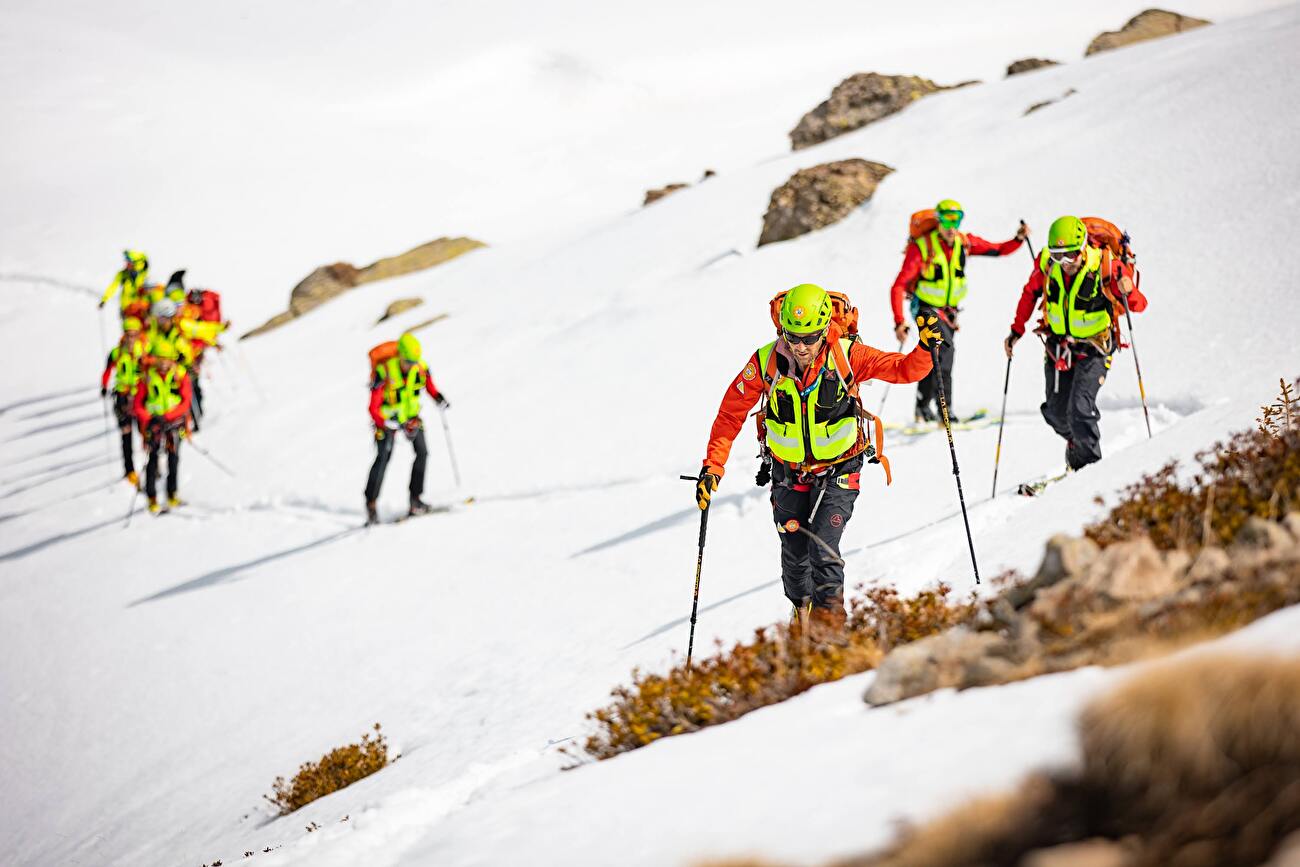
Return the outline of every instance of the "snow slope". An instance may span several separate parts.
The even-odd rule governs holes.
[[[983,572],[1034,568],[1044,537],[1095,515],[1092,498],[1247,423],[1300,352],[1268,327],[1290,303],[1284,247],[1259,243],[1260,211],[1290,213],[1299,186],[1294,122],[1300,90],[1290,49],[1300,34],[1297,5],[1001,82],[995,71],[1020,55],[1081,53],[1078,18],[1010,2],[982,5],[960,50],[936,53],[901,12],[872,32],[883,69],[991,82],[924,100],[898,116],[797,155],[785,153],[783,133],[838,80],[864,64],[851,34],[822,47],[807,30],[757,28],[750,17],[669,5],[640,35],[559,8],[547,18],[503,4],[501,37],[439,35],[451,48],[424,53],[426,20],[395,37],[389,54],[348,59],[312,101],[287,99],[335,59],[320,40],[365,7],[323,3],[319,21],[234,7],[227,17],[142,20],[176,74],[152,77],[141,105],[91,98],[93,78],[140,83],[142,71],[80,60],[19,90],[15,63],[42,70],[60,54],[45,43],[6,38],[5,105],[30,113],[31,125],[5,146],[2,269],[85,284],[128,236],[206,272],[247,323],[282,304],[291,281],[321,260],[368,257],[462,228],[507,240],[430,272],[368,287],[213,360],[203,445],[238,474],[232,480],[192,450],[183,460],[184,511],[121,528],[128,504],[92,384],[103,357],[87,294],[11,278],[0,294],[0,759],[0,862],[20,864],[197,864],[271,847],[258,864],[662,863],[748,845],[811,859],[879,842],[896,812],[928,816],[968,790],[894,792],[861,779],[881,758],[855,749],[866,727],[886,744],[907,736],[917,706],[954,725],[1024,721],[1027,707],[1094,688],[1113,676],[1094,671],[869,714],[858,701],[863,679],[833,685],[735,724],[563,775],[556,750],[634,665],[661,666],[684,645],[697,515],[678,473],[695,470],[721,389],[770,330],[765,303],[774,291],[810,279],[850,292],[863,310],[867,341],[888,346],[887,298],[908,213],[946,194],[964,201],[972,231],[999,239],[1023,216],[1040,232],[1061,211],[1100,211],[1133,231],[1153,308],[1136,326],[1158,437],[1146,441],[1129,354],[1120,357],[1103,393],[1106,460],[1032,501],[988,496],[995,429],[960,434],[957,442]],[[617,82],[655,81],[670,94],[604,118],[598,135],[575,143],[532,96],[537,123],[475,143],[482,160],[526,152],[518,208],[476,197],[477,176],[431,173],[361,220],[348,219],[376,186],[393,189],[442,144],[409,136],[412,100],[469,111],[453,99],[397,86],[438,72],[441,84],[527,80],[585,123],[620,95],[573,101],[514,61],[555,44]],[[370,458],[362,356],[368,346],[440,311],[451,317],[421,332],[435,376],[455,405],[447,417],[474,506],[417,522],[360,531],[360,485]],[[945,441],[935,436],[889,443],[897,480],[888,491],[872,477],[845,540],[851,582],[970,582]],[[773,537],[746,440],[739,442],[710,523],[699,640],[731,639],[784,615]],[[820,234],[753,250],[770,190],[799,168],[851,155],[897,167],[868,206]],[[1005,362],[999,346],[1029,264],[1023,255],[974,263],[956,385],[957,408],[996,407]],[[279,821],[259,801],[274,777],[362,732],[379,719],[403,758],[380,774]],[[1031,346],[1015,362],[1001,478],[1008,483],[1058,467],[1061,446],[1035,416],[1043,382]],[[836,831],[788,852],[771,793],[807,790],[839,755],[853,760],[825,783]],[[196,142],[194,162],[179,159],[164,135],[136,154],[131,123],[161,126],[163,108],[194,124],[201,108],[218,120],[235,111],[261,138]],[[1064,704],[996,771],[981,760],[962,786],[997,786],[1038,761],[1069,758]],[[411,147],[317,200],[321,166],[361,171],[360,154],[380,139]],[[363,136],[305,122],[324,104],[349,100],[382,118]],[[643,188],[709,164],[721,175],[645,210],[629,210]],[[66,38],[85,55],[103,36],[102,11],[87,3]],[[454,501],[437,425],[431,427],[430,499]],[[410,453],[399,443],[381,508],[397,513]],[[150,205],[119,219],[88,204],[123,199],[127,177]],[[370,327],[390,299],[416,294],[428,302],[385,328]],[[44,31],[69,8],[20,9],[15,32]],[[806,48],[790,69],[768,69],[775,33]],[[744,804],[722,824],[683,795],[704,788],[709,802]],[[535,206],[577,178],[583,190],[552,214]],[[320,37],[293,62],[280,51],[287,33]],[[952,739],[948,762],[975,762],[982,742]],[[181,222],[165,206],[176,196],[212,204]],[[678,64],[664,64],[653,37],[681,35]],[[1204,2],[1181,10],[1216,17],[1248,5]],[[167,41],[183,21],[205,34],[193,47]],[[886,415],[904,417],[912,389],[896,388]],[[1073,88],[1076,95],[1024,118],[1025,107]],[[812,743],[820,757],[804,771],[787,759]],[[911,751],[898,749],[890,773],[907,780]],[[141,181],[162,166],[184,189]],[[214,57],[236,50],[242,62],[213,70]],[[1138,9],[1114,3],[1113,28]],[[56,134],[67,149],[36,160]],[[448,223],[420,231],[426,209]]]

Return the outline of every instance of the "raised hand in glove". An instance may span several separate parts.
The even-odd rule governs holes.
[[[938,326],[938,318],[933,315],[919,314],[916,319],[918,334],[919,345],[926,350],[933,349],[942,343],[943,338]]]
[[[770,458],[764,458],[755,477],[755,484],[761,488],[769,484],[771,480],[771,462]]]
[[[720,479],[719,475],[710,472],[711,467],[702,467],[697,483],[696,498],[698,507],[702,510],[708,508],[712,495],[717,489]]]
[[[1011,359],[1014,349],[1014,347],[1022,335],[1019,335],[1012,330],[1004,341],[1004,347],[1007,357]]]
[[[1024,242],[1030,234],[1030,230],[1026,223],[1022,220],[1020,221],[1018,229],[1015,236],[1015,240]]]

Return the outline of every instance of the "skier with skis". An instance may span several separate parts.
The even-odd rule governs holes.
[[[180,441],[185,435],[185,424],[192,398],[191,380],[181,360],[181,351],[175,344],[163,339],[152,339],[149,344],[143,372],[135,392],[134,409],[144,440],[147,453],[145,488],[150,513],[158,514],[160,510],[157,495],[158,464],[161,453],[166,451],[168,463],[166,487],[169,509],[181,505],[178,495]]]
[[[140,380],[140,368],[145,348],[145,342],[142,323],[137,317],[126,317],[123,321],[124,332],[118,344],[110,350],[101,378],[101,398],[107,398],[109,393],[109,380],[113,379],[113,407],[120,431],[124,468],[124,479],[135,488],[139,486],[139,477],[134,467],[133,452],[133,429],[135,417],[133,406],[133,399]]]
[[[938,377],[942,375],[945,394],[950,410],[953,405],[952,371],[955,358],[955,333],[958,329],[959,305],[967,295],[966,262],[968,256],[1001,257],[1015,252],[1029,235],[1029,229],[1022,221],[1013,239],[995,244],[978,236],[960,231],[965,211],[956,200],[946,199],[937,204],[933,211],[920,211],[913,215],[910,236],[902,266],[891,288],[890,300],[895,326],[895,335],[901,346],[909,331],[903,312],[904,294],[912,298],[913,315],[936,316],[943,340],[938,352],[938,367],[919,383],[915,403],[915,421],[932,422],[938,420]]]
[[[915,383],[932,370],[931,348],[943,340],[935,316],[918,317],[919,344],[908,354],[880,351],[855,340],[834,320],[831,295],[819,286],[804,283],[786,292],[779,311],[780,338],[756,350],[727,389],[713,423],[695,494],[698,507],[705,510],[720,482],[733,442],[753,406],[763,401],[760,429],[770,461],[773,515],[781,544],[781,567],[785,595],[793,604],[796,625],[810,619],[822,634],[841,635],[845,621],[843,564],[838,547],[859,492],[861,469],[871,452],[862,425],[857,389],[871,378],[894,383]],[[760,485],[768,482],[769,465],[766,460],[755,481]]]
[[[103,294],[98,305],[102,309],[120,288],[120,308],[122,317],[131,316],[142,316],[147,309],[147,305],[141,310],[140,305],[141,290],[146,284],[148,276],[148,260],[144,253],[136,250],[123,250],[124,266],[116,275]]]
[[[412,443],[415,454],[409,485],[409,517],[427,514],[431,508],[421,500],[425,479],[425,471],[428,453],[420,411],[420,392],[425,390],[441,409],[451,405],[435,386],[426,364],[421,360],[422,350],[418,341],[411,333],[405,333],[395,342],[381,345],[372,350],[372,376],[370,390],[369,413],[374,426],[374,435],[377,453],[369,472],[365,491],[367,524],[378,523],[377,500],[397,432],[401,430]]]
[[[1127,249],[1127,236],[1114,244],[1121,254],[1100,242],[1103,234],[1121,235],[1112,225],[1096,218],[1060,217],[1050,225],[1047,248],[1042,250],[1022,291],[1004,348],[1009,358],[1025,330],[1027,321],[1041,300],[1043,320],[1035,331],[1044,339],[1046,398],[1040,408],[1044,419],[1066,443],[1067,470],[1076,470],[1102,459],[1097,395],[1110,369],[1113,353],[1119,348],[1118,316],[1126,309],[1134,313],[1145,311],[1148,301],[1134,285],[1131,253]],[[1098,226],[1097,238],[1090,238],[1088,221]]]

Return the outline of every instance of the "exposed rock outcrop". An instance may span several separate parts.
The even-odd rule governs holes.
[[[400,314],[423,304],[424,303],[422,298],[415,297],[395,300],[387,307],[383,315],[378,319],[376,324],[380,323]]]
[[[805,148],[854,130],[902,110],[915,101],[930,94],[979,82],[966,82],[950,86],[939,85],[929,79],[907,75],[884,75],[873,73],[855,73],[834,88],[829,98],[807,113],[789,134],[794,151]]]
[[[1006,76],[1009,77],[1042,68],[1059,65],[1058,61],[1048,59],[1032,58],[1026,58],[1014,62],[1009,65],[1006,71]]]
[[[273,317],[261,326],[243,335],[246,338],[271,330],[360,285],[419,271],[448,261],[474,249],[485,246],[482,242],[464,237],[452,238],[439,238],[396,256],[383,258],[360,270],[349,263],[341,262],[317,268],[292,289],[288,311]]]
[[[1171,35],[1210,24],[1210,21],[1159,9],[1147,9],[1131,19],[1118,31],[1103,32],[1092,40],[1085,52],[1087,56],[1139,42]]]
[[[683,183],[671,183],[663,187],[649,190],[646,191],[643,203],[643,207],[651,204],[677,191],[688,187],[690,185]]]
[[[884,164],[855,158],[820,165],[799,171],[773,192],[763,223],[759,246],[796,237],[838,222],[871,197],[880,181],[894,170]]]

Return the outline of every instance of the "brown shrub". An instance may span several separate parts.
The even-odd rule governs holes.
[[[1033,851],[1088,840],[1124,841],[1124,862],[1128,867],[1257,865],[1265,861],[1300,824],[1300,660],[1207,655],[1153,667],[1089,706],[1080,719],[1083,769],[1054,776],[1032,775],[1012,796],[980,800],[909,833],[887,852],[838,862],[839,867],[910,867],[924,865],[1017,865]]]
[[[734,720],[753,710],[788,699],[816,685],[871,669],[882,657],[882,649],[911,641],[971,619],[976,609],[974,600],[951,602],[951,588],[943,584],[905,600],[892,588],[873,588],[851,603],[843,645],[792,639],[788,625],[778,624],[757,629],[752,637],[687,668],[681,663],[664,675],[633,671],[631,685],[615,688],[611,704],[587,715],[597,724],[597,731],[586,739],[582,751],[589,757],[602,760],[649,744],[659,739]]]
[[[1264,407],[1259,429],[1238,433],[1230,439],[1196,455],[1199,469],[1188,482],[1180,482],[1177,462],[1172,462],[1125,489],[1107,517],[1085,529],[1086,534],[1102,547],[1144,534],[1161,550],[1180,548],[1195,549],[1205,544],[1228,545],[1250,517],[1275,519],[1300,506],[1300,426],[1296,422],[1296,401],[1284,380],[1279,403]]]
[[[286,815],[317,799],[343,788],[382,769],[389,763],[388,746],[379,723],[375,723],[373,737],[370,733],[364,734],[360,742],[336,748],[317,761],[303,763],[290,782],[278,776],[273,783],[273,793],[264,797],[278,809],[280,815]]]

